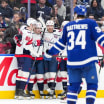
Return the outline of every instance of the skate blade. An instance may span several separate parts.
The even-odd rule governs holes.
[[[35,99],[35,96],[32,96],[29,98],[34,99]]]
[[[15,96],[14,99],[18,99],[19,96]]]
[[[60,103],[62,103],[67,104],[67,100],[61,100]]]
[[[40,96],[41,100],[42,99],[46,98],[44,96]]]
[[[49,96],[45,96],[45,99],[49,99],[50,97]]]
[[[18,99],[19,100],[30,100],[32,98],[28,97],[19,96]]]

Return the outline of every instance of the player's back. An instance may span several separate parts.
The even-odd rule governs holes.
[[[98,26],[94,20],[88,19],[78,19],[75,21],[73,21],[69,23],[64,27],[66,27],[67,35],[67,40],[68,58],[69,58],[68,61],[69,59],[68,64],[71,65],[72,65],[72,64],[77,66],[86,64],[92,61],[98,60],[97,59],[97,55],[95,41],[99,38],[100,34],[102,34]]]

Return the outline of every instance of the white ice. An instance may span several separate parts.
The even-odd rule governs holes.
[[[66,104],[68,103],[63,102],[65,103],[63,103],[58,99],[41,99],[27,100],[22,100],[8,99],[0,99],[0,104]],[[104,104],[104,98],[97,98],[95,104]],[[79,98],[77,104],[86,104],[85,101],[85,99],[81,98]]]

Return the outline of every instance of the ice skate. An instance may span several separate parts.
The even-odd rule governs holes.
[[[16,89],[14,99],[18,99],[19,93],[19,89]]]
[[[60,99],[65,97],[67,92],[65,91],[61,92],[63,93],[58,94],[57,98],[59,98]]]
[[[29,96],[30,94],[31,99],[34,99],[35,98],[35,94],[31,91],[28,91]]]
[[[43,99],[44,99],[47,94],[43,94],[45,93],[42,91],[40,91],[40,98]]]
[[[18,96],[19,94],[18,99],[22,100],[25,99],[29,99],[27,100],[31,99],[30,95],[26,93],[25,92],[23,89],[19,89],[19,93]]]
[[[60,102],[63,103],[67,103],[67,97],[65,96],[61,98]]]

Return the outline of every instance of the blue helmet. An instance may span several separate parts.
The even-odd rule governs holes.
[[[77,5],[74,9],[74,13],[78,14],[76,15],[81,15],[85,16],[86,15],[86,11],[87,11],[85,6],[83,5]]]

